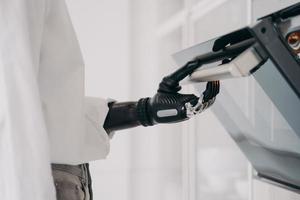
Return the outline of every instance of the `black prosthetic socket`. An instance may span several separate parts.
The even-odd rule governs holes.
[[[114,131],[121,130],[129,128],[132,128],[141,125],[141,124],[138,118],[137,111],[137,102],[124,102],[120,103],[114,102],[109,104],[109,111],[106,118],[103,126],[105,130],[109,133]]]

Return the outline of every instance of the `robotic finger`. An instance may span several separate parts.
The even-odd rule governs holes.
[[[206,90],[203,93],[199,98],[197,104],[193,105],[189,102],[185,104],[186,112],[187,117],[190,118],[196,115],[201,113],[210,107],[215,102],[217,94],[218,94],[220,89],[220,85],[219,81],[211,81],[213,82],[208,82],[206,86]]]

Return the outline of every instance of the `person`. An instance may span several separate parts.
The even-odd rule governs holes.
[[[92,199],[91,178],[87,163],[91,161],[105,158],[109,152],[109,142],[115,131],[138,126],[150,126],[161,123],[173,123],[186,120],[201,110],[199,106],[206,102],[212,103],[218,93],[219,82],[212,82],[208,84],[202,99],[192,94],[180,94],[178,84],[173,92],[163,90],[163,85],[152,98],[143,98],[134,102],[123,102],[109,101],[101,98],[85,97],[84,92],[84,64],[76,36],[64,0],[5,0],[0,3],[1,7],[0,16],[0,77],[0,94],[3,98],[0,102],[0,111],[5,110],[3,119],[0,114],[1,135],[2,137],[0,145],[2,182],[0,191],[3,200],[20,199],[38,200],[42,199],[53,200],[56,188],[56,196],[58,200]],[[55,188],[50,183],[53,175]],[[52,163],[52,177],[51,174],[50,163]]]

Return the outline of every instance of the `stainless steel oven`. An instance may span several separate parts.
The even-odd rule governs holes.
[[[221,79],[221,83],[225,83],[226,79],[251,75],[254,79],[255,88],[254,95],[247,97],[252,99],[255,105],[250,113],[241,108],[238,102],[240,97],[231,95],[230,91],[221,86],[221,92],[215,104],[211,109],[233,139],[257,171],[256,178],[268,181],[289,189],[299,192],[300,188],[300,77],[300,3],[289,7],[261,18],[258,23],[192,47],[174,55],[174,58],[178,65],[182,66],[188,61],[194,59],[200,55],[205,55],[209,52],[214,52],[215,45],[223,42],[224,48],[217,50],[226,52],[229,48],[247,41],[252,40],[251,44],[239,52],[229,56],[216,59],[203,65],[192,74],[187,82],[197,82]],[[269,112],[277,112],[272,118]],[[275,108],[272,110],[268,109],[271,104]]]

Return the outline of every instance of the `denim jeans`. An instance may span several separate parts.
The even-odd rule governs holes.
[[[89,170],[89,166],[88,164],[76,165],[68,165],[56,164],[52,164],[52,172],[54,180],[56,191],[57,200],[92,200],[92,195],[91,178]]]

